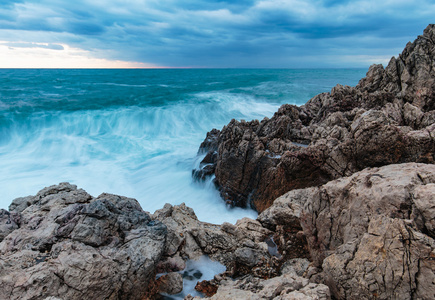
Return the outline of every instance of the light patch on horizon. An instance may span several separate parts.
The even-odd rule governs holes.
[[[390,61],[392,57],[393,56],[383,56],[363,55],[346,55],[341,57],[341,61],[346,63],[347,62],[358,62],[361,64],[365,64],[369,65],[376,64],[381,64],[385,67],[387,66]]]
[[[163,67],[148,63],[105,59],[93,57],[90,52],[82,49],[76,48],[63,44],[34,43],[16,42],[10,42],[0,41],[0,68],[163,68]]]
[[[88,51],[86,57],[105,59],[109,61],[133,62],[174,67],[201,66],[222,68],[253,67],[279,68],[300,67],[367,67],[365,59],[354,55],[387,56],[397,55],[396,49],[401,49],[423,31],[427,24],[432,23],[435,12],[435,4],[429,0],[388,0],[384,1],[362,0],[227,0],[212,1],[136,0],[78,0],[70,2],[59,0],[8,0],[0,5],[0,40],[12,42],[19,38],[23,42],[32,43],[45,42],[50,43],[47,47],[59,44]]]

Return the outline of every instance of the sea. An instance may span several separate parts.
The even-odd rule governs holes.
[[[366,74],[366,69],[96,69],[0,69],[0,208],[7,209],[13,199],[24,196],[35,195],[41,188],[62,182],[71,182],[96,197],[103,192],[117,194],[137,199],[144,210],[151,213],[169,203],[175,205],[183,203],[193,208],[199,220],[217,224],[224,222],[233,223],[243,217],[256,217],[256,212],[249,209],[228,207],[220,197],[211,179],[205,182],[196,182],[192,177],[192,169],[198,166],[202,158],[198,151],[199,146],[211,129],[216,128],[220,129],[232,119],[246,120],[270,118],[283,103],[302,105],[317,94],[330,91],[337,83],[354,86]]]

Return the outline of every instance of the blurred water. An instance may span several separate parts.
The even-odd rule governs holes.
[[[195,260],[189,260],[186,262],[186,266],[184,270],[178,272],[183,276],[183,291],[177,294],[173,295],[168,295],[164,294],[164,300],[170,300],[183,299],[189,294],[194,297],[197,296],[205,296],[199,292],[195,290],[195,287],[198,282],[205,280],[212,280],[215,275],[222,273],[226,271],[226,267],[220,263],[216,261],[212,261],[208,256],[202,256]]]
[[[221,128],[233,118],[250,120],[271,117],[281,104],[288,103],[301,105],[318,93],[328,91],[337,83],[355,85],[364,74],[365,70],[133,70],[11,70],[3,69],[0,73],[0,208],[6,208],[14,198],[34,194],[45,186],[67,181],[77,185],[95,196],[105,192],[136,198],[146,211],[154,212],[166,203],[177,204],[184,202],[194,209],[200,220],[214,223],[233,222],[244,216],[255,217],[256,213],[250,210],[227,208],[211,182],[195,183],[191,177],[191,170],[201,161],[196,152],[207,132],[213,128]]]

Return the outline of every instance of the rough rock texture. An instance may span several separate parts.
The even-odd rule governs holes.
[[[330,288],[333,295],[338,299],[432,299],[435,294],[435,223],[435,165],[429,164],[406,163],[366,169],[355,174],[332,181],[322,186],[290,191],[257,217],[259,221],[270,228],[288,222],[293,224],[299,222],[307,241],[313,264],[304,274],[309,279],[326,283]]]
[[[412,298],[431,299],[435,294],[435,164],[406,163],[366,169],[317,187],[293,190],[279,198],[255,220],[244,218],[234,225],[227,223],[216,225],[198,221],[193,210],[183,204],[175,206],[168,204],[150,216],[142,211],[136,200],[104,193],[95,199],[84,191],[66,183],[44,189],[35,196],[15,199],[9,211],[2,210],[0,214],[0,263],[1,299],[89,298],[118,299],[152,299],[157,292],[172,294],[180,292],[183,277],[178,272],[184,269],[186,260],[205,255],[226,265],[228,270],[211,281],[200,282],[196,287],[214,299],[328,299],[332,296],[337,299],[407,299]],[[156,272],[169,273],[155,280]]]
[[[209,299],[216,300],[251,299],[253,300],[260,299],[276,300],[293,299],[307,299],[325,300],[330,299],[330,295],[329,288],[322,284],[310,283],[308,279],[289,274],[284,275],[265,280],[249,275],[235,281],[231,280],[226,280],[221,282],[216,294]]]
[[[310,258],[307,242],[300,223],[300,214],[303,206],[310,195],[311,188],[306,188],[308,189],[291,191],[275,200],[274,204],[258,216],[257,220],[265,227],[273,231],[274,233],[274,240],[278,247],[280,254],[284,256],[284,261],[295,258]]]
[[[50,297],[66,299],[143,299],[146,294],[147,284],[155,275],[155,268],[163,253],[166,235],[166,227],[158,221],[152,221],[149,215],[143,211],[136,200],[124,197],[107,194],[103,194],[96,198],[92,197],[83,190],[66,183],[42,189],[37,195],[14,200],[10,207],[11,211],[1,210],[0,215],[0,299],[44,299]]]
[[[219,283],[214,281],[214,280],[211,281],[205,280],[198,282],[195,287],[195,291],[196,290],[202,293],[207,297],[211,297],[216,294],[217,291],[219,287]]]
[[[37,195],[14,199],[8,211],[0,209],[0,299],[152,299],[157,292],[178,293],[182,285],[182,276],[178,272],[185,268],[186,260],[205,255],[226,265],[227,271],[197,285],[213,299],[329,299],[413,299],[435,299],[435,67],[435,25],[430,25],[414,43],[409,43],[399,58],[393,58],[385,69],[379,65],[371,66],[366,77],[355,87],[336,86],[331,92],[318,95],[301,107],[285,105],[269,120],[245,122],[233,121],[221,131],[211,130],[201,146],[206,155],[199,170],[194,170],[194,176],[200,180],[214,173],[225,198],[238,206],[252,205],[261,213],[256,220],[245,218],[234,224],[214,225],[198,221],[193,210],[183,204],[176,206],[168,205],[151,216],[142,210],[136,200],[105,193],[95,198],[75,186],[65,183],[43,189]],[[156,280],[156,272],[167,273]]]
[[[156,284],[158,287],[159,292],[171,295],[179,293],[183,290],[183,279],[181,273],[171,272],[167,274],[162,276],[157,279]]]
[[[337,85],[330,92],[316,96],[303,106],[283,105],[271,119],[266,118],[262,121],[240,122],[233,120],[220,131],[215,129],[208,133],[206,138],[200,147],[200,152],[206,154],[199,169],[193,172],[194,177],[201,179],[213,174],[223,197],[234,205],[241,206],[251,205],[260,212],[270,206],[275,199],[289,190],[315,186],[343,176],[348,176],[367,167],[378,167],[384,165],[408,162],[435,163],[435,25],[429,25],[413,43],[408,43],[399,58],[393,58],[385,69],[380,65],[372,65],[364,78],[354,87]]]
[[[350,242],[338,248],[335,253],[325,259],[323,265],[325,280],[335,295],[340,299],[431,299],[435,298],[435,240],[414,229],[414,225],[411,221],[381,216],[377,216],[370,220],[368,231],[362,235],[361,239]]]
[[[261,277],[270,277],[276,275],[276,258],[269,251],[269,247],[265,240],[272,235],[271,231],[261,226],[258,221],[247,218],[240,219],[235,225],[226,222],[221,225],[211,224],[199,221],[192,209],[183,204],[175,206],[166,203],[164,208],[155,212],[152,218],[161,222],[167,226],[168,230],[167,242],[164,251],[164,256],[158,267],[160,272],[178,271],[184,268],[183,260],[198,258],[203,255],[207,255],[214,260],[219,261],[227,267],[227,273],[234,276],[251,273]]]
[[[427,217],[435,212],[435,165],[426,164],[406,163],[408,164],[390,165],[379,168],[366,169],[349,177],[337,179],[317,188],[311,188],[306,201],[300,217],[302,226],[306,235],[310,250],[311,256],[316,263],[320,264],[331,251],[335,251],[339,246],[360,238],[366,233],[371,219],[375,216],[386,216],[392,218],[407,219],[415,225],[415,229],[426,234],[431,238],[435,238],[435,231],[431,229],[435,220]]]

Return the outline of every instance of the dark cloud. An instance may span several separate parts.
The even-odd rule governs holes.
[[[81,35],[100,35],[105,32],[105,27],[102,26],[88,21],[82,21],[74,20],[67,25],[64,30],[74,34]]]
[[[54,44],[60,43],[91,51],[102,58],[152,63],[167,66],[248,67],[268,67],[367,66],[370,62],[369,54],[375,60],[381,57],[390,57],[421,32],[433,18],[435,7],[429,0],[417,1],[391,0],[381,1],[307,0],[216,0],[212,1],[194,0],[164,0],[156,1],[134,0],[77,0],[73,1],[53,0],[37,0],[17,1],[7,0],[0,3],[0,41]]]

